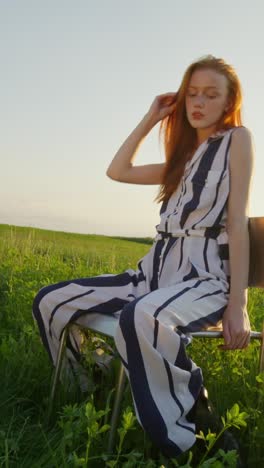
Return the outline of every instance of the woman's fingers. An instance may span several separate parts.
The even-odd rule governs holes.
[[[177,93],[168,93],[158,96],[159,100],[164,104],[170,104],[175,103],[175,99],[177,95]]]
[[[177,92],[167,92],[169,93],[165,93],[158,96],[163,97],[169,96],[168,97],[172,96],[170,97],[174,97],[179,93]]]
[[[250,341],[250,331],[243,331],[242,333],[232,334],[232,336],[230,336],[230,340],[226,339],[224,335],[225,342],[224,344],[219,347],[224,350],[228,350],[243,349],[247,347]]]
[[[172,113],[175,110],[177,102],[177,96],[178,92],[169,92],[159,95],[157,95],[151,105],[148,111],[148,113],[151,117],[152,120],[156,123],[163,119],[168,115]]]
[[[247,347],[250,341],[250,331],[246,331],[237,341],[236,348],[234,349],[242,349]]]
[[[243,309],[238,313],[234,314],[234,309],[230,306],[228,306],[224,314],[222,322],[223,326],[223,330],[224,344],[220,348],[224,350],[242,349],[248,346],[250,339],[250,324],[248,316],[247,311]]]

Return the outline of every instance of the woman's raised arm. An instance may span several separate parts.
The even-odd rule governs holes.
[[[162,181],[162,177],[165,163],[144,165],[138,166],[133,166],[133,162],[141,143],[154,126],[174,110],[176,105],[176,99],[177,93],[166,93],[155,98],[149,110],[137,126],[123,143],[115,155],[107,170],[107,176],[114,180],[134,184],[160,184]]]

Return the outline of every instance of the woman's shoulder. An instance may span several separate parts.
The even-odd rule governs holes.
[[[244,126],[240,125],[242,126],[237,126],[233,127],[230,129],[229,130],[232,135],[232,141],[243,142],[243,141],[247,142],[252,140],[253,138],[251,130],[248,127]]]
[[[246,127],[242,125],[240,126],[236,126],[224,128],[219,130],[211,135],[208,140],[209,141],[225,137],[225,138],[229,139],[231,135],[231,140],[235,139],[236,140],[240,141],[241,139],[244,140],[252,140],[252,134],[250,130]]]
[[[230,158],[231,164],[247,164],[249,160],[252,162],[254,158],[254,147],[252,134],[249,128],[242,126],[232,127],[231,141],[230,150]]]

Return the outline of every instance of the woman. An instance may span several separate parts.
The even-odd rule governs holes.
[[[190,416],[202,388],[202,371],[186,356],[185,347],[189,341],[188,332],[204,329],[222,323],[225,343],[223,349],[245,348],[249,343],[250,327],[247,311],[247,283],[249,262],[248,215],[248,201],[253,162],[252,140],[249,131],[241,125],[241,88],[234,69],[222,60],[211,56],[207,56],[188,66],[178,92],[157,96],[145,116],[119,149],[106,172],[110,178],[127,183],[160,185],[158,200],[162,203],[155,241],[147,255],[139,261],[137,271],[130,270],[118,275],[107,275],[64,282],[43,288],[34,300],[34,316],[38,323],[43,341],[54,363],[63,327],[70,322],[89,323],[89,313],[114,314],[120,316],[115,342],[129,379],[138,420],[156,444],[169,456],[175,456],[190,448],[195,441],[195,425]],[[160,121],[164,136],[166,163],[134,166],[133,162],[139,145],[154,126]],[[73,332],[67,346],[68,359],[75,367],[79,349],[79,336]]]

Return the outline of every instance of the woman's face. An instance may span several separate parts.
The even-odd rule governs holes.
[[[199,69],[193,72],[186,94],[185,101],[187,117],[190,124],[193,128],[199,129],[214,128],[228,107],[228,82],[225,76],[211,69]]]

